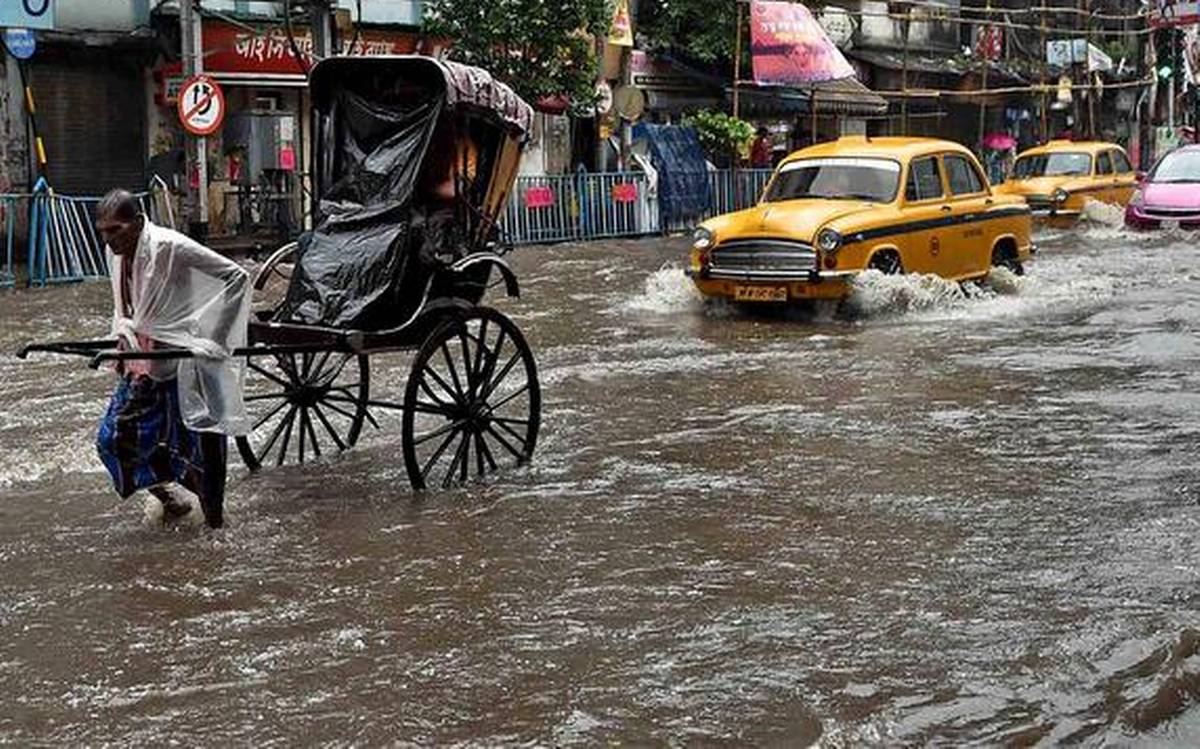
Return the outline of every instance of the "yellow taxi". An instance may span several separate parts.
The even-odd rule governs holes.
[[[1083,212],[1084,205],[1089,199],[1124,207],[1128,203],[1137,184],[1137,176],[1125,151],[1116,144],[1104,142],[1076,142],[1065,140],[1053,140],[1045,144],[1022,152],[1015,161],[1011,177],[996,189],[997,193],[1020,196],[1028,203],[1035,216],[1051,225],[1064,226],[1074,223]]]
[[[859,136],[840,139],[794,152],[779,164],[756,207],[708,219],[695,230],[688,274],[703,295],[743,303],[768,302],[781,303],[809,299],[841,299],[849,294],[853,277],[869,268],[888,273],[936,274],[950,280],[965,281],[985,277],[993,265],[1006,265],[1018,273],[1032,252],[1030,210],[1019,197],[994,195],[976,158],[963,145],[929,138],[867,138]]]

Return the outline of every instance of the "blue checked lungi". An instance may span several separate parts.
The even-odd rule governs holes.
[[[121,497],[128,497],[138,490],[166,482],[175,482],[219,507],[223,500],[226,472],[227,442],[224,435],[194,432],[187,428],[180,415],[176,380],[158,381],[146,376],[134,376],[121,379],[112,397],[106,414],[99,427],[96,443],[99,455],[112,478],[115,489]]]

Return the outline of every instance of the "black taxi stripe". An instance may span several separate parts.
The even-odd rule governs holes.
[[[872,240],[894,235],[933,229],[945,226],[969,224],[1014,216],[1031,214],[1031,209],[1026,206],[1014,206],[982,212],[975,212],[944,216],[935,218],[892,225],[845,235],[843,239],[844,244],[848,244]]]

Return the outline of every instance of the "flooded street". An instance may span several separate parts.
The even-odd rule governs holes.
[[[1194,236],[1142,237],[1099,224],[1077,233],[1045,233],[1024,278],[998,270],[985,288],[874,274],[859,281],[848,317],[824,308],[783,320],[702,304],[682,272],[688,242],[679,238],[519,248],[511,258],[522,282],[522,300],[489,299],[515,318],[538,354],[544,418],[533,465],[465,490],[410,493],[395,420],[368,432],[352,451],[303,466],[247,474],[232,451],[225,531],[153,527],[138,500],[118,501],[95,453],[92,438],[114,380],[77,359],[43,356],[22,363],[11,354],[27,339],[103,335],[111,308],[107,283],[0,295],[0,741],[15,743],[267,744],[356,743],[591,745],[610,742],[682,745],[998,743],[1200,745],[1200,244]],[[404,384],[406,356],[371,360],[381,392]]]

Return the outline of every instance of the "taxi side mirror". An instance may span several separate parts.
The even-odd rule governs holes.
[[[1135,174],[1135,178],[1138,183],[1144,182],[1146,177],[1146,172],[1142,171],[1136,171]]]

